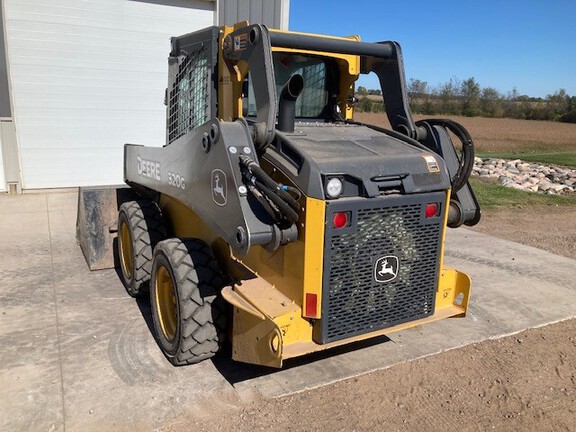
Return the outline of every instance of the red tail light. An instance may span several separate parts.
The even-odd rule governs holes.
[[[439,214],[440,206],[438,203],[428,203],[426,207],[425,214],[427,218],[430,218],[438,215]]]
[[[318,316],[317,313],[317,294],[310,293],[306,293],[305,304],[305,316],[311,318],[315,318]]]
[[[338,229],[346,227],[349,223],[349,212],[335,212],[333,218],[333,226]]]

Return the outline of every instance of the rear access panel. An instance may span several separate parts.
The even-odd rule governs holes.
[[[315,324],[314,339],[316,343],[325,343],[355,336],[433,315],[437,288],[444,215],[446,210],[446,195],[443,191],[432,193],[382,197],[371,199],[342,199],[328,202],[326,208],[326,230],[324,249],[322,311],[322,319]],[[349,222],[345,228],[335,228],[333,221],[336,212],[348,212]],[[439,211],[431,217],[426,217],[426,206],[431,203],[439,204]]]

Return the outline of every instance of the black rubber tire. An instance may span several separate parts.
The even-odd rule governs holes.
[[[157,204],[151,201],[130,201],[122,204],[119,211],[118,224],[118,239],[117,246],[123,283],[128,293],[134,298],[148,293],[148,289],[152,268],[153,250],[157,243],[167,237],[166,229],[161,212]],[[121,223],[126,223],[131,238],[131,255],[132,271],[129,275],[122,262],[121,229]]]
[[[153,323],[158,343],[168,360],[175,365],[194,364],[214,356],[220,349],[225,339],[228,307],[220,293],[225,283],[210,247],[201,240],[172,238],[162,241],[155,247],[150,294]],[[168,270],[173,284],[176,303],[176,325],[175,334],[172,340],[168,339],[161,326],[158,312],[157,273],[162,265]]]

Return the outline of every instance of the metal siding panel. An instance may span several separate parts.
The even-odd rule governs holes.
[[[2,155],[4,163],[3,170],[4,168],[4,182],[9,183],[20,183],[20,166],[17,141],[15,127],[13,119],[7,119],[5,118],[0,121],[0,138],[2,150]]]
[[[279,23],[278,28],[284,30],[288,30],[289,26],[290,0],[278,0],[277,15],[275,15],[279,17]]]
[[[228,25],[232,25],[239,21],[238,16],[238,2],[234,0],[230,1],[231,0],[225,0],[222,2],[226,4],[226,9],[225,24]]]
[[[167,61],[170,37],[213,25],[213,3],[196,0],[133,1],[105,0],[94,1],[60,0],[48,3],[43,0],[5,0],[7,44],[13,93],[14,111],[21,154],[24,188],[60,187],[122,183],[122,147],[127,142],[155,146],[163,146],[165,139],[165,110],[163,100],[167,79]]]
[[[3,151],[1,150],[3,150],[2,146],[3,146],[1,131],[1,124],[0,126],[0,191],[5,191],[5,184],[4,169],[3,154],[2,156]]]
[[[11,110],[9,94],[9,89],[7,71],[6,57],[4,35],[4,29],[3,8],[0,2],[0,117],[11,117]],[[3,150],[2,129],[2,125],[0,122],[0,191],[5,191],[5,180],[4,169]]]
[[[5,46],[4,33],[4,22],[2,9],[2,5],[0,3],[0,117],[12,117],[11,109],[9,88],[7,70]],[[3,188],[3,177],[0,177],[0,184]],[[0,163],[0,170],[2,167]]]
[[[272,1],[267,1],[263,2],[262,7],[262,21],[267,25],[272,28],[278,28],[277,25],[278,20],[276,14],[278,0],[274,0]]]
[[[250,15],[249,19],[250,23],[254,23],[263,24],[269,25],[269,23],[264,21],[264,9],[263,0],[250,0],[249,4],[250,6]]]
[[[273,19],[274,23],[274,28],[281,29],[282,29],[282,18],[283,4],[283,0],[275,0],[274,3],[274,15]]]
[[[238,2],[238,5],[236,17],[236,22],[237,22],[250,19],[250,0],[247,1],[245,0],[244,1]]]
[[[289,4],[289,0],[219,0],[218,4],[219,10],[219,25],[231,25],[244,20],[248,20],[252,23],[262,23],[273,28],[282,28],[287,29],[287,15],[286,17]],[[282,26],[285,20],[286,25]]]

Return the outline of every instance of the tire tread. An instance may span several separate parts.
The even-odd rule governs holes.
[[[134,297],[147,293],[152,270],[153,250],[156,244],[167,237],[166,229],[161,212],[157,204],[152,201],[141,200],[139,201],[130,201],[122,204],[119,211],[125,213],[132,238],[132,247],[134,256],[133,269],[133,277],[131,281],[123,278],[124,283],[129,294]]]
[[[159,242],[156,247],[155,254],[163,253],[169,260],[175,280],[175,285],[178,292],[180,320],[180,331],[177,335],[176,348],[173,353],[164,351],[170,361],[176,365],[193,364],[212,357],[219,351],[224,341],[226,316],[225,304],[220,294],[224,281],[212,252],[208,245],[201,240],[172,238]],[[158,335],[162,337],[160,327],[155,318],[154,324]],[[154,308],[155,302],[153,298],[151,302]]]

